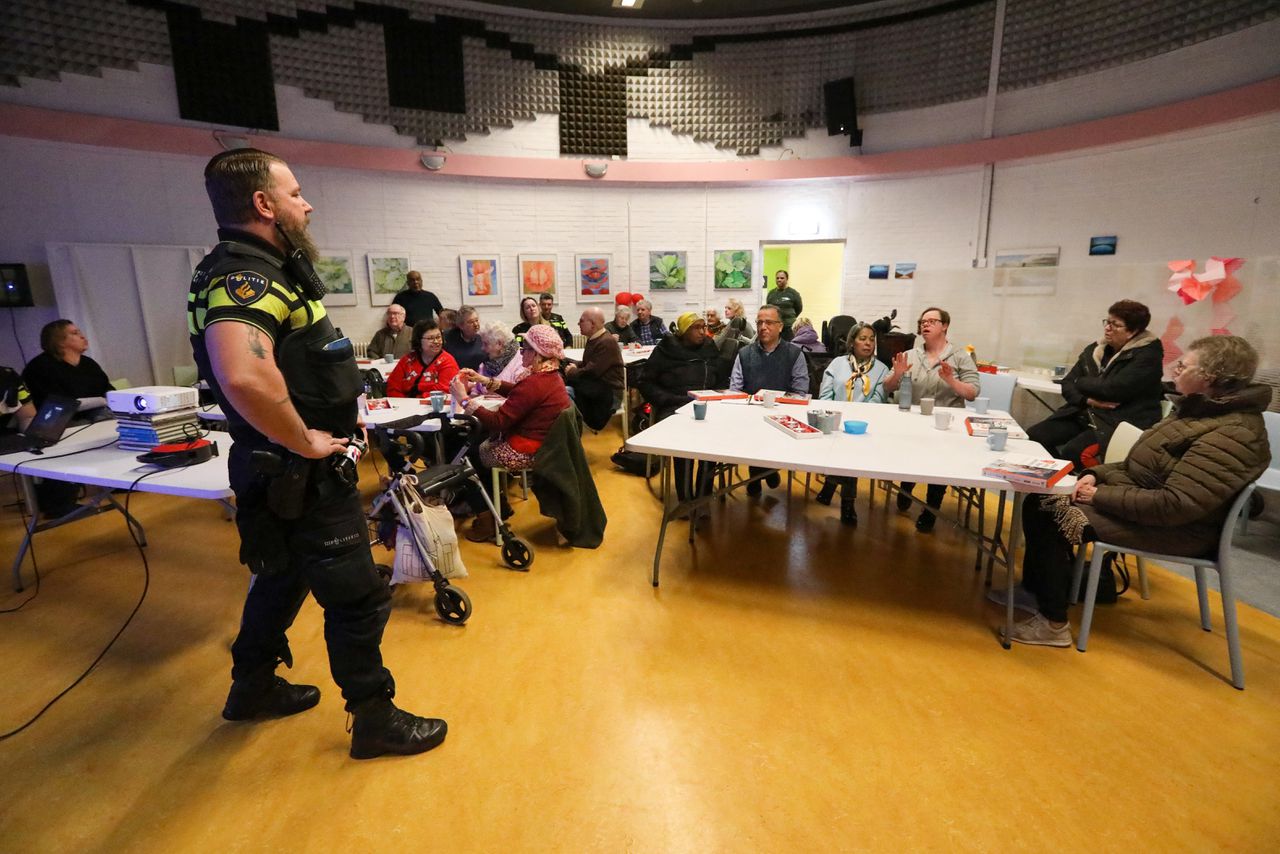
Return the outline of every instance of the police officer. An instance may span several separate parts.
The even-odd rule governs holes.
[[[311,211],[292,172],[281,158],[253,149],[237,149],[216,155],[205,168],[205,183],[218,225],[219,244],[195,269],[188,300],[188,323],[196,362],[226,414],[233,443],[229,459],[230,484],[236,496],[241,559],[256,576],[245,601],[240,631],[232,647],[232,684],[222,717],[237,720],[297,714],[318,704],[319,690],[315,686],[293,685],[274,673],[279,663],[293,664],[286,634],[309,590],[323,609],[331,672],[353,716],[351,756],[360,760],[388,753],[418,754],[443,742],[446,722],[408,714],[393,705],[394,680],[381,661],[380,643],[391,605],[388,586],[374,568],[361,501],[346,454],[350,442],[363,439],[355,404],[362,387],[352,345],[332,324],[321,301],[325,289],[311,267],[317,251],[306,229]]]

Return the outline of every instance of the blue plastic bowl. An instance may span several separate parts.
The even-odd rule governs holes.
[[[852,420],[848,420],[843,422],[843,428],[845,433],[858,435],[866,432],[868,425],[866,421]]]

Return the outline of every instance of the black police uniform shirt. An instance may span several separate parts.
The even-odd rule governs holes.
[[[313,325],[326,318],[326,311],[320,300],[307,300],[300,286],[295,286],[288,273],[265,259],[228,253],[225,242],[221,244],[197,266],[188,297],[188,329],[201,375],[209,378],[210,384],[227,417],[228,430],[236,442],[248,442],[255,446],[267,444],[268,440],[248,423],[226,400],[209,365],[202,333],[214,322],[237,321],[249,324],[260,330],[271,340],[278,356],[283,338]],[[284,262],[281,253],[269,243],[245,232],[220,228],[217,233],[221,241],[235,241]]]

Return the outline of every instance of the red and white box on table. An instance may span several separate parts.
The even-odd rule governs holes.
[[[727,390],[702,389],[704,390],[693,390],[688,393],[690,397],[695,400],[704,402],[726,400],[746,400],[750,395],[744,392],[738,392]]]
[[[777,390],[761,389],[751,398],[751,402],[756,403],[764,403],[766,394],[776,395],[775,402],[781,404],[808,405],[811,401],[811,395],[804,393],[785,392]]]
[[[824,435],[822,431],[810,425],[803,421],[786,414],[768,414],[764,416],[766,422],[793,438],[800,439],[811,439],[818,438]]]

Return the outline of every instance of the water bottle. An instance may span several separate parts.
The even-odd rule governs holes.
[[[908,373],[902,376],[898,392],[898,406],[899,410],[906,411],[910,410],[912,403],[912,390],[911,375]]]

